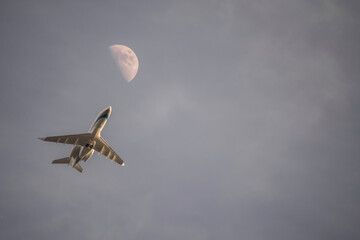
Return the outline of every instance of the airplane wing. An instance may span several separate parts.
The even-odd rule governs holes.
[[[69,135],[57,136],[52,136],[43,138],[39,138],[40,140],[52,142],[67,144],[78,145],[84,146],[89,138],[91,134],[89,133],[86,133],[82,134]]]
[[[110,158],[112,161],[116,162],[121,165],[124,166],[124,162],[116,153],[106,142],[101,136],[95,138],[96,143],[94,146],[94,150],[95,150],[106,157],[106,158]]]

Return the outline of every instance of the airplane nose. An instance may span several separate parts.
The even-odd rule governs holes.
[[[110,115],[112,110],[112,107],[110,106],[105,110],[107,110],[107,114]]]

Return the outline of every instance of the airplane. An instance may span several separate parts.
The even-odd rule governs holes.
[[[83,170],[79,163],[81,160],[85,162],[91,157],[94,152],[94,150],[115,162],[124,167],[124,162],[108,144],[101,136],[100,134],[108,119],[111,113],[112,109],[110,105],[109,107],[100,112],[97,117],[94,123],[91,127],[88,133],[76,134],[72,135],[54,136],[47,137],[38,139],[45,141],[74,145],[72,149],[69,157],[59,159],[52,161],[52,164],[67,164],[71,166],[80,172],[84,171]]]

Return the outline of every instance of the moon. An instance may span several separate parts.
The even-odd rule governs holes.
[[[138,71],[139,66],[139,62],[137,57],[135,53],[128,47],[124,45],[113,45],[109,47],[109,48],[123,76],[127,81],[128,82],[132,81],[135,77]]]

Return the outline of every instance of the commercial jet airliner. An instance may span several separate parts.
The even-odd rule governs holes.
[[[78,134],[72,135],[54,136],[43,138],[39,138],[40,140],[74,145],[71,152],[69,157],[64,158],[55,160],[51,163],[56,164],[66,164],[70,165],[81,173],[83,170],[79,163],[82,159],[85,162],[91,157],[95,150],[115,162],[116,162],[124,167],[124,162],[116,153],[106,142],[100,135],[100,134],[108,119],[111,113],[111,106],[102,111],[97,117],[94,123],[90,129],[88,133]]]

